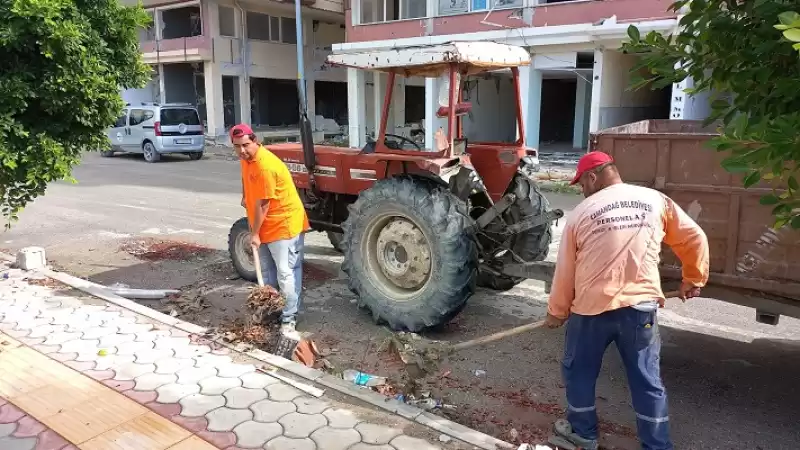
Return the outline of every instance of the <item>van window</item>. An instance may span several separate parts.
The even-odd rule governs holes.
[[[127,124],[127,120],[128,110],[124,108],[121,115],[117,119],[113,126],[114,128],[125,127]]]
[[[141,109],[132,109],[130,113],[129,124],[131,126],[135,126],[141,124],[145,119],[145,115],[146,111]]]
[[[176,126],[181,124],[190,125],[201,125],[197,110],[188,108],[169,108],[167,109],[161,109],[161,116],[160,120],[161,126]]]

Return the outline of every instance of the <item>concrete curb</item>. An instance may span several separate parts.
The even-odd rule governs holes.
[[[358,387],[316,369],[309,368],[301,364],[257,349],[251,349],[245,344],[232,344],[216,339],[215,343],[289,373],[356,399],[363,401],[393,414],[399,415],[431,429],[485,450],[514,449],[514,445],[399,401],[395,399],[385,397],[366,388]],[[206,328],[164,314],[112,293],[103,286],[65,273],[46,269],[32,271],[53,279],[120,307],[189,333],[203,335],[207,332]],[[15,264],[16,258],[0,251],[0,258]]]

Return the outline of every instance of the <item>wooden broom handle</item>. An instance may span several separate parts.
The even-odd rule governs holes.
[[[499,332],[478,338],[462,342],[454,345],[449,348],[450,352],[454,352],[473,347],[489,343],[512,336],[534,330],[543,327],[546,321],[542,320],[536,322],[523,325]],[[681,293],[678,291],[670,291],[664,293],[665,298],[678,297]]]
[[[264,287],[263,275],[262,274],[259,254],[258,247],[252,245],[252,250],[253,256],[258,285],[261,287]]]

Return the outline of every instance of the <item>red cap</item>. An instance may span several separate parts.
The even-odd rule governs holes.
[[[598,151],[594,151],[586,154],[579,159],[577,167],[576,175],[570,184],[572,185],[577,184],[582,175],[586,172],[605,164],[613,162],[613,158],[609,155],[603,152]]]
[[[235,126],[230,129],[230,133],[231,141],[235,137],[239,137],[241,136],[254,134],[250,126],[246,124],[242,123]]]

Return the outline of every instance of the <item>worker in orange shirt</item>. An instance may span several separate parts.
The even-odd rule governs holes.
[[[310,228],[305,210],[287,166],[276,156],[258,142],[257,137],[248,125],[238,124],[230,130],[231,140],[240,158],[243,188],[242,206],[246,208],[251,231],[251,245],[258,248],[264,282],[280,291],[286,301],[281,316],[281,331],[285,334],[294,331],[301,298],[304,233]]]
[[[662,242],[670,246],[682,263],[681,299],[685,300],[699,295],[709,276],[709,245],[705,233],[676,203],[658,191],[624,183],[611,157],[603,152],[591,152],[580,158],[573,184],[580,184],[585,198],[568,217],[562,236],[548,307],[547,326],[557,328],[567,322],[562,368],[567,398],[567,420],[558,420],[555,425],[556,435],[579,447],[589,450],[598,448],[598,423],[595,401],[595,387],[606,348],[614,341],[625,367],[637,421],[638,436],[644,450],[665,450],[673,448],[669,434],[669,421],[666,392],[661,379],[659,366],[661,342],[656,316],[665,299],[660,284],[659,265]]]

